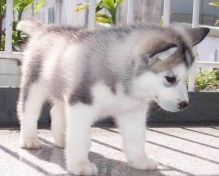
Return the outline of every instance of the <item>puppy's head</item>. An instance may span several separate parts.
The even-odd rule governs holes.
[[[188,75],[189,71],[194,61],[194,56],[192,51],[192,47],[196,45],[202,41],[208,33],[210,29],[204,28],[188,28],[181,31],[178,29],[167,28],[157,32],[151,32],[151,36],[148,38],[138,46],[138,52],[140,60],[138,66],[136,70],[135,93],[142,97],[149,98],[154,101],[162,108],[168,111],[175,112],[186,108],[189,103],[188,92],[187,93],[186,82]]]

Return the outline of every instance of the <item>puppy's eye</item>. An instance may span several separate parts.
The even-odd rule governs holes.
[[[165,76],[165,77],[167,81],[168,82],[172,84],[176,82],[176,77],[174,76]]]

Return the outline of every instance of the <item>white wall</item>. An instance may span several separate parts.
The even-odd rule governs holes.
[[[213,37],[208,37],[204,39],[197,47],[198,55],[198,59],[201,61],[214,61],[214,56],[215,50],[217,50],[219,54],[219,38]],[[219,62],[219,57],[218,60]]]
[[[0,87],[17,87],[19,86],[20,78],[20,66],[17,65],[17,61],[16,60],[6,59],[0,59]]]

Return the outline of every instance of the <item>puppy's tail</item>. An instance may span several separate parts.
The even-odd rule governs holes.
[[[43,25],[42,23],[34,19],[24,19],[26,20],[21,20],[17,25],[17,30],[18,30],[22,31],[31,36],[33,36],[33,35],[41,30],[41,28]]]

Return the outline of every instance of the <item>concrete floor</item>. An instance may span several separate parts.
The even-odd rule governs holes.
[[[99,169],[99,175],[104,176],[183,176],[188,175],[211,176],[219,176],[219,127],[198,127],[194,128],[183,127],[179,128],[149,128],[147,135],[148,141],[146,148],[148,155],[160,162],[159,169],[156,171],[139,171],[131,168],[127,165],[122,148],[122,141],[117,129],[109,128],[93,128],[92,133],[93,141],[90,156],[91,160],[96,163]],[[63,153],[64,150],[56,148],[53,144],[53,139],[50,130],[39,130],[39,135],[43,144],[41,150],[24,150],[17,147],[19,134],[17,130],[9,129],[2,129],[0,132],[0,176],[48,176],[52,175],[57,176],[65,176],[69,175],[65,170],[64,158]]]

